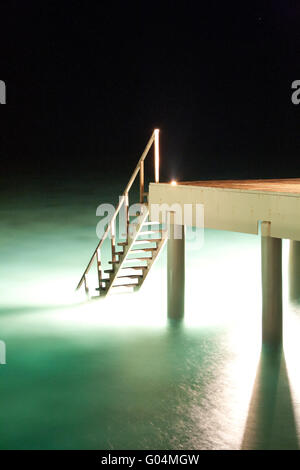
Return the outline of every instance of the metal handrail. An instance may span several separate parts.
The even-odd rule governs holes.
[[[100,267],[101,263],[100,258],[100,250],[109,233],[113,229],[113,225],[120,210],[124,203],[126,204],[127,218],[128,221],[128,208],[129,204],[128,199],[128,194],[137,175],[140,171],[140,203],[143,203],[144,199],[144,161],[148,154],[151,147],[154,141],[154,166],[155,182],[159,183],[159,129],[155,129],[152,134],[144,150],[132,175],[122,195],[119,200],[119,203],[105,231],[94,252],[76,288],[77,291],[82,285],[84,282],[86,292],[88,292],[86,277],[92,265],[93,261],[97,258],[97,267],[99,282],[101,282],[101,274]],[[112,239],[112,251],[113,257],[115,249],[114,242]],[[128,234],[128,223],[127,225],[127,236]]]

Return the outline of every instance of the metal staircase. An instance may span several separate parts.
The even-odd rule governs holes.
[[[151,136],[127,185],[116,209],[83,274],[76,288],[78,290],[83,286],[88,297],[93,299],[105,296],[110,293],[127,290],[131,291],[139,289],[147,277],[152,266],[167,240],[166,232],[158,221],[150,221],[147,200],[148,194],[144,192],[144,161],[154,143],[154,164],[155,182],[159,182],[159,130],[155,129]],[[139,206],[140,210],[137,218],[130,222],[129,203],[129,192],[138,174],[140,175],[139,187],[140,191]],[[122,211],[125,211],[125,240],[121,242],[116,242],[116,227]],[[102,251],[104,242],[108,238],[110,238],[110,269],[104,269],[102,261]],[[97,280],[95,285],[90,286],[88,279],[89,272],[94,263],[96,267]]]

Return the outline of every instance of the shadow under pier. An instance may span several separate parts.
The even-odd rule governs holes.
[[[284,355],[282,348],[273,349],[265,346],[262,350],[255,381],[248,413],[241,449],[255,450],[274,449],[299,449],[295,419],[288,375]]]

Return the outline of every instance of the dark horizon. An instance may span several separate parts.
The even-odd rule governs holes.
[[[215,2],[200,6],[195,2],[140,3],[137,8],[130,2],[105,6],[92,2],[31,2],[5,1],[2,6],[4,24],[1,29],[2,52],[0,61],[1,79],[7,83],[7,105],[2,109],[1,154],[2,179],[29,176],[45,179],[49,174],[70,178],[93,173],[131,172],[154,127],[161,128],[162,177],[166,179],[239,178],[300,177],[298,129],[300,108],[291,102],[292,82],[300,78],[299,67],[300,39],[299,28],[300,6],[293,1],[256,2],[246,5],[236,2]]]

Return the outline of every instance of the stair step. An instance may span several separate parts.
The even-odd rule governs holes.
[[[161,241],[161,238],[157,239],[153,239],[143,240],[136,240],[134,243],[134,245],[140,245],[145,244],[147,245],[151,243],[155,243]]]
[[[143,277],[143,274],[120,274],[122,275],[118,275],[116,279],[137,279]]]
[[[139,269],[146,268],[144,272],[146,272],[147,269],[148,271],[148,266],[139,266],[135,265],[133,266],[126,266],[127,269],[130,269],[128,268],[132,269],[134,268]]]
[[[118,242],[117,245],[121,246],[125,247],[124,246],[128,245],[128,244],[127,240],[126,242]]]
[[[127,255],[137,255],[141,254],[145,256],[146,255],[150,255],[151,258],[152,252],[156,250],[156,248],[150,249],[146,249],[140,248],[138,249],[134,249],[129,251]]]
[[[104,274],[105,273],[109,274],[114,273],[114,269],[106,269],[108,270],[104,270]]]
[[[146,222],[145,223],[144,221],[143,226],[156,225],[160,225],[161,223],[157,221],[152,222],[148,221]]]
[[[120,271],[117,278],[115,279],[120,278],[133,277],[142,279],[147,271],[144,269],[139,268],[135,268],[127,267],[129,268],[124,268],[124,270],[120,270]]]
[[[113,261],[108,261],[109,264],[118,264],[121,262],[118,260],[111,260]]]
[[[127,259],[123,262],[126,263],[137,263],[135,262],[140,261],[144,262],[146,260],[142,259],[133,258],[131,259]],[[142,265],[132,266],[124,266],[123,264],[123,268],[140,267],[138,266],[144,267],[142,266],[147,267],[147,265],[143,264]],[[147,257],[147,259],[146,262],[148,259]]]
[[[147,231],[142,231],[138,233],[138,236],[145,235],[153,235],[158,233],[162,233],[162,230],[149,230]]]
[[[125,277],[117,278],[116,277],[116,281],[118,284],[119,285],[123,285],[124,281],[127,284],[132,283],[133,285],[137,284],[140,280],[141,279],[136,276],[134,277],[125,276],[127,277],[123,276]],[[120,282],[119,284],[118,282],[119,280]],[[115,282],[114,285],[116,285]]]
[[[138,261],[143,260],[141,261],[147,260],[151,260],[152,256],[146,257],[138,257],[140,256],[133,258],[127,258],[125,261],[125,262],[130,261]]]
[[[127,267],[122,267],[120,271],[125,270],[135,270],[135,271],[148,269],[148,266],[131,266]],[[132,261],[134,261],[133,259]]]
[[[158,248],[141,248],[139,249],[131,249],[128,254],[135,254],[139,253],[141,254],[154,251]]]
[[[113,285],[112,288],[128,287],[135,287],[139,285],[138,283],[130,283],[128,284],[123,284],[117,285]]]

